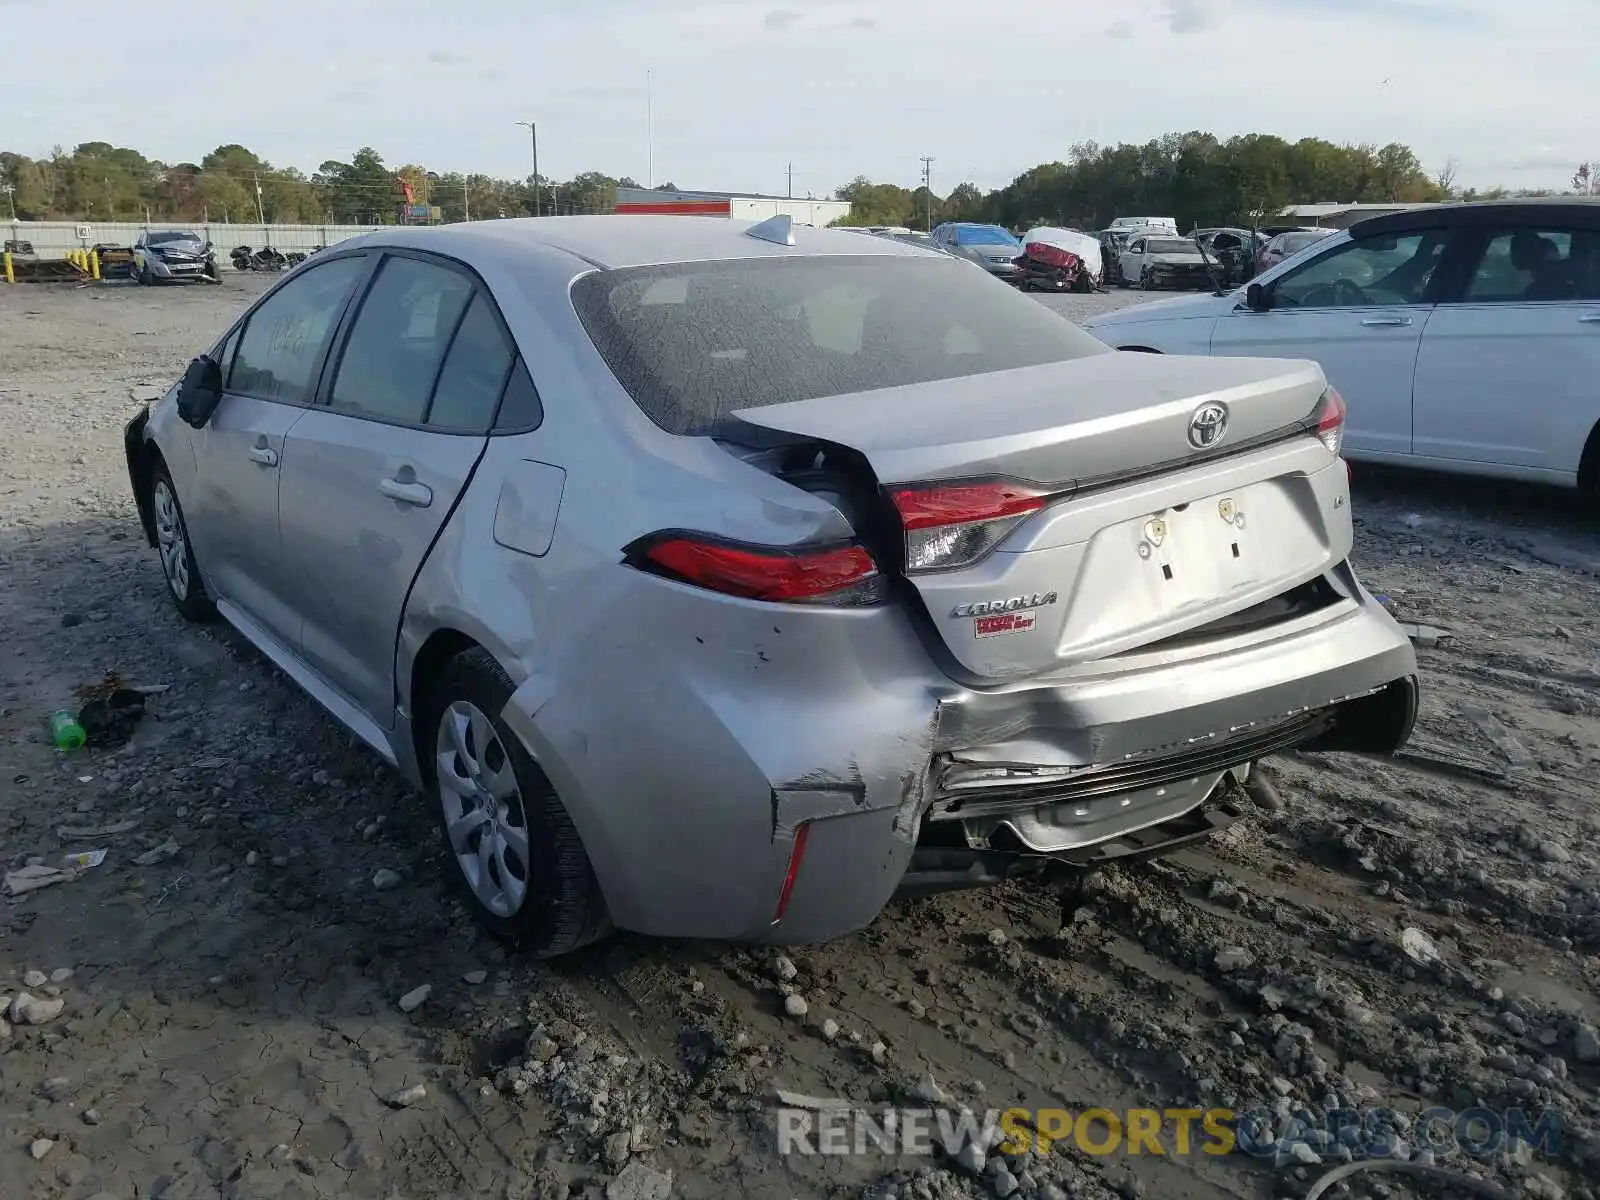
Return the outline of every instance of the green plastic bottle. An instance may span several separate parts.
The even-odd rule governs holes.
[[[64,750],[73,750],[83,747],[86,741],[86,733],[74,713],[68,710],[59,710],[51,715],[50,724],[53,740],[58,748]]]

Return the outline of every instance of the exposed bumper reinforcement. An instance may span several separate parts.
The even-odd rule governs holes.
[[[1231,803],[1220,801],[1200,806],[1167,821],[1089,847],[1053,854],[1043,854],[997,849],[918,847],[895,894],[895,899],[908,899],[951,891],[998,884],[1023,873],[1036,874],[1053,866],[1086,870],[1114,862],[1127,862],[1163,855],[1205,839],[1227,828],[1242,815]]]

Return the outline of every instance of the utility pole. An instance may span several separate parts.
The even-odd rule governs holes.
[[[927,230],[931,235],[933,208],[933,195],[931,187],[931,167],[935,159],[931,156],[921,156],[921,161],[923,165],[923,184],[927,194]]]
[[[265,221],[261,183],[260,185],[259,173],[253,172],[253,177],[258,213],[258,219],[264,227],[266,223]]]
[[[654,188],[653,171],[653,99],[652,74],[647,69],[646,78],[647,122],[647,173],[646,188]]]
[[[532,187],[535,217],[539,216],[541,207],[540,203],[536,124],[530,121],[518,121],[517,124],[529,128],[532,151],[532,158],[533,174]]]
[[[793,166],[791,161],[787,168],[787,197],[793,200]]]

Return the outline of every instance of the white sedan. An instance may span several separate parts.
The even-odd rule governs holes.
[[[1557,484],[1600,494],[1600,205],[1580,201],[1534,200],[1438,206],[1374,217],[1315,243],[1228,295],[1168,299],[1109,313],[1086,322],[1088,331],[1117,349],[1163,353],[1310,359],[1316,361],[1349,405],[1344,448],[1347,458]]]

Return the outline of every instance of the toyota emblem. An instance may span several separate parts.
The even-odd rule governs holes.
[[[1229,419],[1228,409],[1221,403],[1213,402],[1202,405],[1193,413],[1188,426],[1188,439],[1191,445],[1199,450],[1213,447],[1223,438]]]

